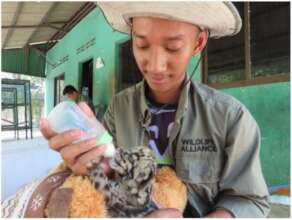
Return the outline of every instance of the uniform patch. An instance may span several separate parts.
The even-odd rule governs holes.
[[[182,152],[217,152],[217,149],[212,139],[206,138],[198,138],[196,139],[183,139],[181,140],[182,144]]]

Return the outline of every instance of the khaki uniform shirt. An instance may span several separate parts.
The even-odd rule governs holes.
[[[268,202],[268,190],[262,174],[259,156],[260,148],[260,132],[257,124],[247,109],[234,98],[196,82],[188,82],[181,93],[173,127],[169,139],[173,152],[174,164],[177,175],[187,184],[189,204],[195,208],[199,216],[203,216],[216,209],[226,209],[235,217],[266,217],[270,209]],[[149,135],[146,129],[151,121],[151,114],[148,108],[145,93],[145,81],[138,84],[117,94],[113,99],[104,117],[104,124],[112,135],[116,146],[121,147],[130,147],[140,145],[148,146]]]

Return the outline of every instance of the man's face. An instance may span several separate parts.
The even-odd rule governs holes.
[[[137,17],[133,19],[133,50],[135,58],[139,68],[153,93],[166,93],[180,90],[179,89],[181,84],[185,77],[186,69],[191,57],[200,52],[198,46],[200,43],[200,30],[196,26],[186,23],[156,18],[142,17]]]
[[[77,101],[77,100],[79,97],[79,93],[75,92],[71,92],[73,93],[68,93],[66,94],[69,100],[70,99],[72,101]]]

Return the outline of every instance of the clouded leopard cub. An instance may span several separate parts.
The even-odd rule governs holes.
[[[129,149],[118,149],[114,157],[110,162],[110,166],[114,171],[117,177],[114,181],[108,178],[100,167],[99,164],[102,158],[91,162],[88,166],[90,179],[97,190],[103,191],[107,199],[108,215],[110,217],[142,217],[157,209],[157,208],[150,198],[151,194],[152,186],[156,169],[155,157],[152,151],[146,147],[137,147]]]

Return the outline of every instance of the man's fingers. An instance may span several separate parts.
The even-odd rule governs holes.
[[[74,130],[67,131],[60,134],[54,136],[49,139],[49,146],[54,150],[58,151],[62,148],[67,145],[70,145],[75,141],[81,138],[84,133],[84,132],[78,129],[74,129]]]
[[[72,169],[74,173],[79,174],[87,174],[87,166],[86,168],[87,163],[99,157],[103,154],[105,150],[105,146],[99,146],[83,154],[76,160],[74,165],[70,168]]]
[[[77,159],[83,154],[87,152],[92,150],[92,149],[96,148],[96,139],[94,138],[92,139],[83,141],[69,146],[67,146],[61,149],[60,152],[63,159],[66,163],[67,165],[72,166],[73,166]]]
[[[43,135],[47,140],[56,135],[56,133],[50,128],[48,120],[44,118],[43,117],[40,121],[40,126],[39,124],[40,130]]]
[[[96,116],[94,114],[88,105],[84,102],[79,102],[81,103],[78,103],[79,108],[89,117],[91,117]]]

